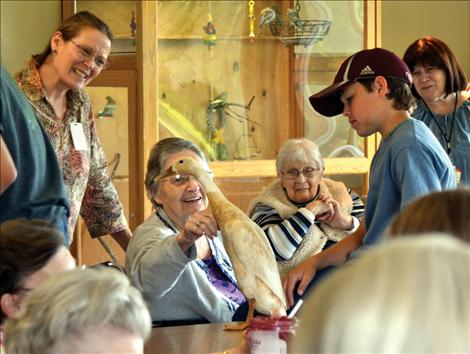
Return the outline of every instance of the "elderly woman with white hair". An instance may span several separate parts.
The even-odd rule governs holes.
[[[264,230],[275,253],[281,274],[285,273],[308,257],[320,252],[340,240],[345,236],[354,232],[359,226],[358,218],[362,217],[364,206],[358,195],[341,182],[334,181],[323,177],[324,163],[317,145],[308,139],[288,139],[279,150],[276,162],[277,174],[279,178],[270,185],[257,197],[251,202],[248,213],[253,220]]]
[[[86,353],[105,354],[110,353],[143,354],[144,342],[151,332],[151,322],[149,313],[139,291],[131,286],[126,276],[118,271],[110,269],[77,269],[65,272],[50,279],[32,293],[25,311],[18,319],[7,319],[5,327],[6,352],[10,354],[31,353],[51,354],[74,353]]]

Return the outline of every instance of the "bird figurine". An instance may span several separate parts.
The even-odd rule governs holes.
[[[136,34],[137,25],[135,19],[135,12],[136,11],[132,10],[131,21],[129,27],[130,25],[131,33],[131,37],[134,38]]]
[[[280,15],[278,10],[276,6],[272,6],[274,7],[267,7],[261,10],[260,14],[261,14],[260,18],[259,25],[260,28],[264,26],[270,24],[268,25],[276,24],[282,26],[283,22],[282,16]]]
[[[96,117],[96,118],[109,117],[114,117],[114,111],[116,107],[116,103],[112,97],[110,96],[106,96],[105,99],[106,99],[106,103],[104,107],[101,111],[99,111]]]
[[[299,15],[299,12],[291,8],[288,8],[287,11],[288,21],[289,19],[290,24],[295,26],[296,29],[302,29],[302,22]]]
[[[261,15],[259,25],[260,29],[261,28],[266,25],[270,23],[276,18],[276,14],[274,10],[272,8],[268,7],[261,10]]]
[[[236,278],[242,292],[249,303],[248,319],[252,319],[254,306],[258,312],[268,316],[280,317],[286,315],[286,302],[274,254],[272,249],[262,229],[243,212],[230,202],[225,197],[200,163],[191,158],[183,158],[173,164],[172,170],[179,174],[189,174],[197,178],[204,188],[207,194],[213,214],[220,228],[225,248],[233,266]],[[241,322],[238,327],[234,325],[232,329],[243,329],[247,327],[247,323]]]

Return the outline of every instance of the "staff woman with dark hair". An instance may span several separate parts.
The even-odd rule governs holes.
[[[461,184],[470,184],[470,92],[466,90],[468,82],[465,73],[450,48],[443,42],[435,37],[427,36],[417,40],[408,47],[403,58],[412,73],[413,82],[412,91],[418,101],[418,107],[413,113],[413,117],[422,121],[432,130],[449,156],[455,168],[457,181]]]

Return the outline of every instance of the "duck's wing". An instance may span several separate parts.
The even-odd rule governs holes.
[[[259,283],[264,283],[279,300],[279,302],[286,308],[286,303],[279,273],[274,254],[268,241],[264,233],[260,227],[248,218],[245,220],[235,220],[230,223],[230,230],[224,230],[230,233],[234,256],[237,261],[232,260],[232,263],[237,262],[241,264],[234,264],[234,268],[242,268],[237,275],[237,280],[242,283],[241,286],[249,288],[243,291],[255,293],[260,291]],[[261,301],[257,298],[257,302]]]

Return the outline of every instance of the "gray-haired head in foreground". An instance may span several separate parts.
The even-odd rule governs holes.
[[[325,169],[324,168],[324,163],[321,154],[317,145],[312,141],[303,137],[298,139],[290,139],[285,142],[280,149],[277,156],[276,162],[276,166],[277,174],[280,175],[286,163],[292,161],[301,161],[315,164],[315,166],[321,170]]]
[[[32,354],[36,353],[40,354],[56,353],[58,346],[62,348],[91,329],[109,327],[122,330],[145,340],[149,335],[151,328],[151,321],[149,313],[139,291],[130,285],[129,281],[125,275],[114,270],[108,269],[76,269],[67,271],[49,279],[39,288],[31,294],[25,313],[17,319],[7,319],[5,326],[6,352],[12,354],[28,353]]]
[[[201,149],[196,145],[191,142],[181,138],[175,137],[160,140],[154,145],[150,153],[147,165],[147,171],[145,181],[147,196],[152,203],[155,209],[158,205],[154,199],[153,194],[157,185],[155,178],[165,172],[162,170],[166,160],[172,155],[188,149],[196,154],[207,164],[207,158]]]
[[[411,237],[389,240],[369,251],[347,265],[341,267],[321,283],[305,304],[300,320],[302,324],[297,331],[293,353],[470,353],[470,341],[468,335],[470,331],[470,298],[469,294],[470,272],[470,247],[460,240],[445,234],[430,234],[425,237]]]

